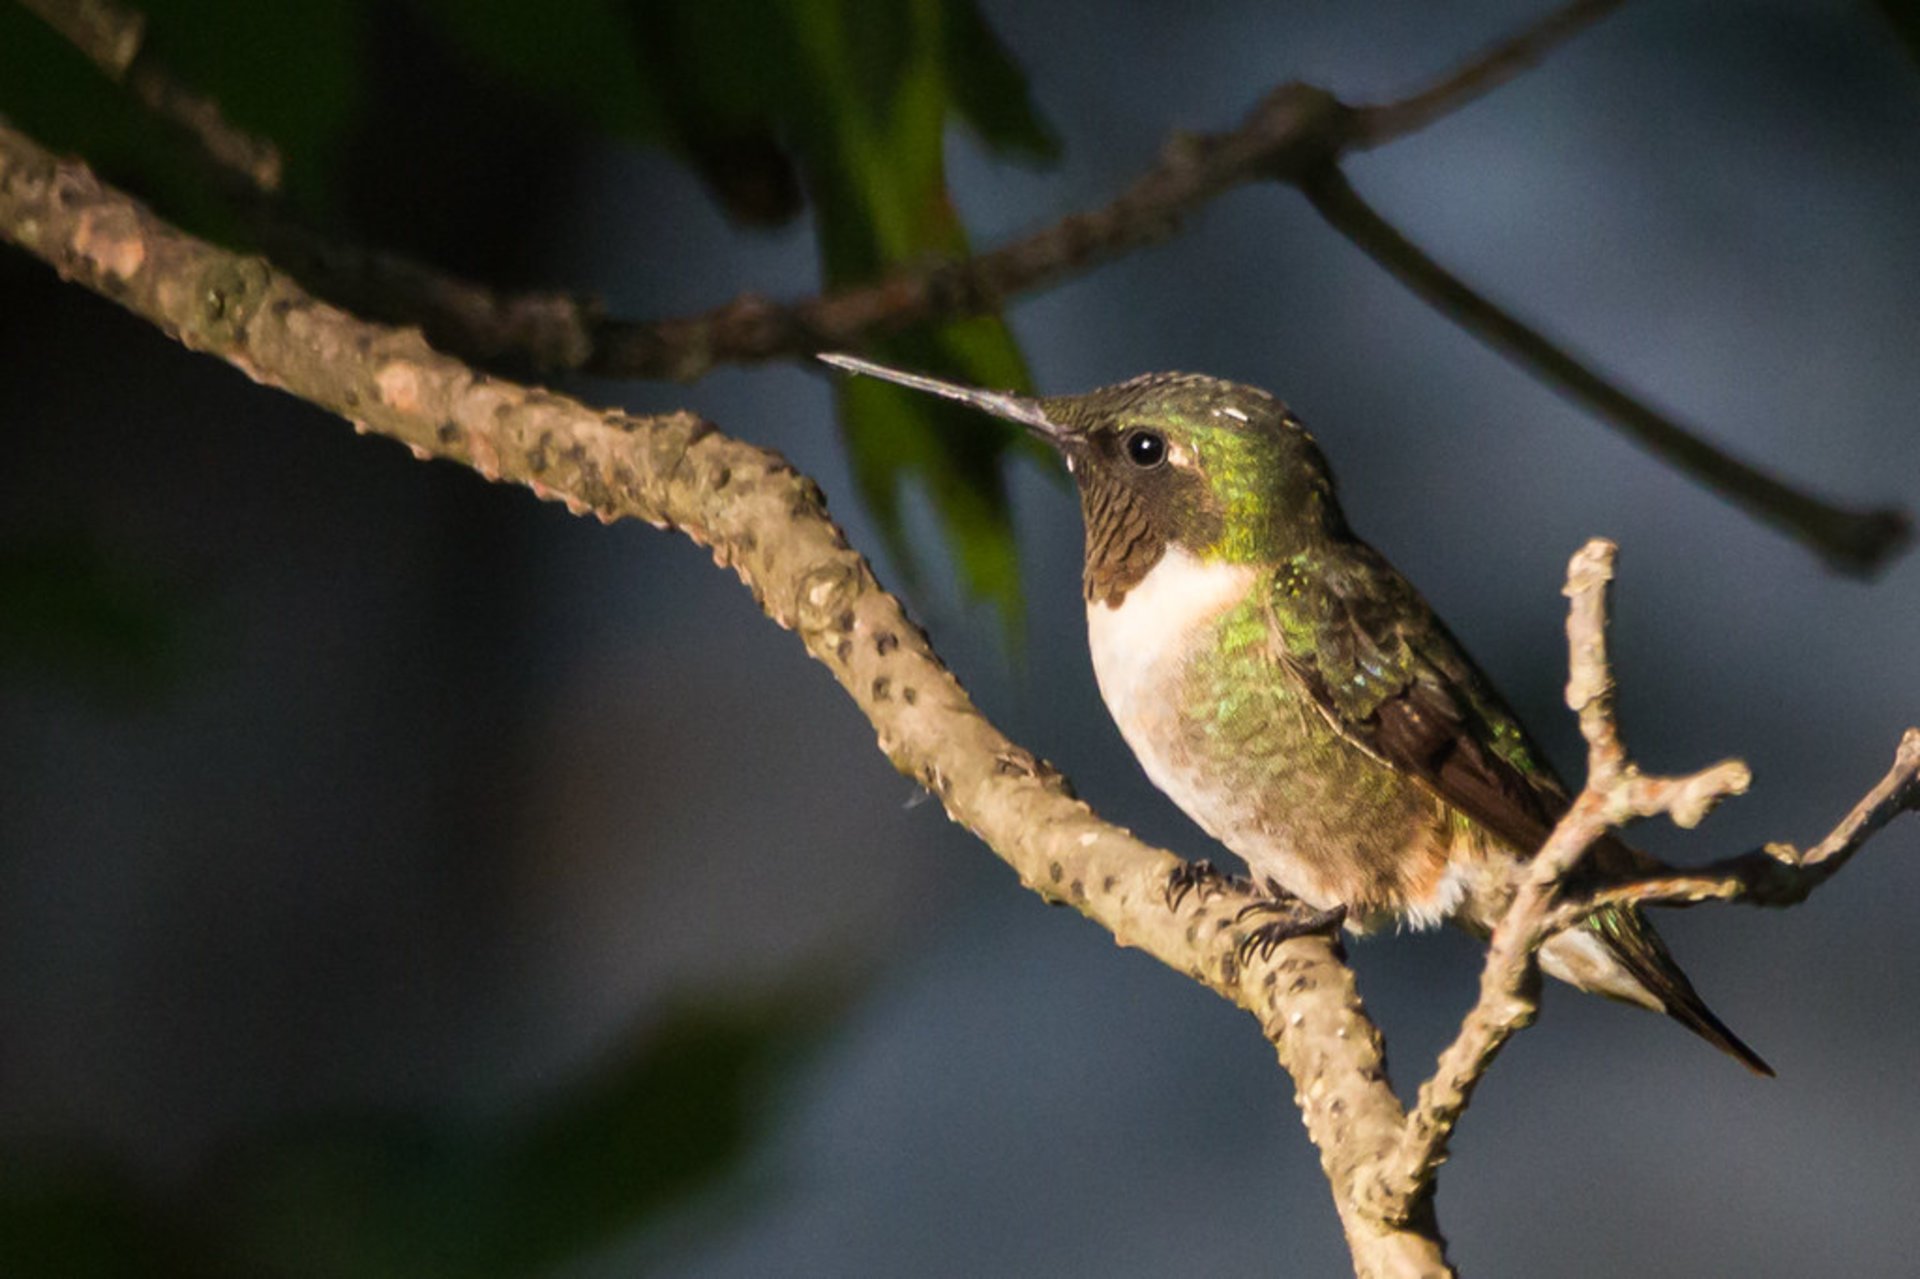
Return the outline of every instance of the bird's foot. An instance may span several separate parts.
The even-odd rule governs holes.
[[[1247,932],[1236,948],[1236,956],[1243,967],[1256,951],[1264,961],[1284,942],[1298,937],[1323,933],[1336,933],[1347,917],[1347,910],[1344,904],[1317,911],[1269,880],[1267,886],[1273,895],[1267,899],[1255,902],[1242,909],[1236,917],[1238,923],[1253,914],[1269,913],[1283,916]]]
[[[1208,889],[1217,889],[1232,881],[1208,860],[1183,862],[1169,874],[1165,888],[1169,909],[1177,910],[1188,892],[1199,890],[1204,898]]]

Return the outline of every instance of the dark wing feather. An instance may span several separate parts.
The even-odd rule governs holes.
[[[1333,549],[1319,575],[1280,573],[1272,600],[1286,659],[1331,721],[1348,739],[1406,775],[1418,777],[1446,803],[1492,832],[1524,858],[1536,853],[1570,803],[1566,790],[1497,693],[1410,584],[1372,549],[1353,542]],[[1637,982],[1658,999],[1672,1017],[1762,1075],[1773,1071],[1709,1010],[1640,912],[1628,906],[1601,911],[1587,921]],[[1618,839],[1605,838],[1590,853],[1585,872],[1608,879],[1631,874],[1641,857]]]
[[[1371,548],[1351,543],[1331,551],[1324,571],[1307,581],[1281,579],[1274,601],[1288,658],[1332,723],[1350,740],[1402,773],[1421,779],[1445,802],[1492,832],[1524,856],[1536,851],[1570,802],[1564,788],[1505,704],[1432,611],[1400,574]]]

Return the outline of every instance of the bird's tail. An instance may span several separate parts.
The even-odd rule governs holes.
[[[1549,939],[1541,952],[1542,966],[1553,975],[1584,989],[1662,1011],[1757,1074],[1772,1077],[1775,1071],[1708,1009],[1644,915],[1636,907],[1611,907],[1595,913],[1584,924]]]

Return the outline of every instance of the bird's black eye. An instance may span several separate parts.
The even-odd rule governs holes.
[[[1137,429],[1128,433],[1122,441],[1122,450],[1129,461],[1135,466],[1142,469],[1152,469],[1165,461],[1167,454],[1166,440],[1159,432],[1145,429]]]

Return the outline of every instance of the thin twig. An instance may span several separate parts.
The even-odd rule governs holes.
[[[108,0],[19,0],[20,4],[56,30],[117,83],[121,82],[145,45],[145,15]]]
[[[1264,97],[1233,130],[1208,134],[1176,134],[1164,145],[1157,163],[1110,203],[1074,215],[973,258],[902,270],[874,282],[782,304],[751,293],[697,316],[650,322],[598,318],[586,370],[608,376],[698,377],[720,362],[754,362],[858,345],[929,320],[995,311],[1016,295],[1045,290],[1126,253],[1172,237],[1183,219],[1220,195],[1252,181],[1306,175],[1350,149],[1368,149],[1417,131],[1506,82],[1618,6],[1624,0],[1576,0],[1476,55],[1429,87],[1397,101],[1350,108],[1324,89],[1298,82],[1283,84]]]
[[[1549,922],[1549,932],[1573,926],[1601,908],[1633,905],[1690,906],[1711,900],[1783,909],[1800,903],[1847,864],[1855,852],[1897,816],[1920,809],[1920,729],[1909,729],[1903,736],[1890,770],[1849,812],[1823,840],[1804,851],[1781,843],[1690,870],[1672,870],[1606,886],[1558,906]]]
[[[1625,0],[1574,0],[1492,45],[1426,89],[1393,102],[1355,108],[1349,147],[1360,150],[1375,147],[1415,132],[1505,84],[1537,64],[1564,43],[1622,6]]]
[[[284,165],[276,145],[229,122],[215,100],[178,80],[150,51],[145,15],[110,0],[19,0],[26,7],[74,45],[110,79],[124,86],[147,110],[186,131],[215,165],[236,175],[261,192],[276,193],[281,187]]]
[[[1328,164],[1298,185],[1324,219],[1438,311],[1620,429],[1638,444],[1762,521],[1809,545],[1837,570],[1862,575],[1876,571],[1907,544],[1912,529],[1906,512],[1889,508],[1853,512],[1822,501],[1729,454],[1594,371],[1587,364],[1466,285],[1399,232],[1361,198],[1337,167]]]
[[[1728,760],[1691,775],[1653,778],[1640,773],[1627,756],[1614,714],[1613,677],[1605,646],[1606,593],[1613,576],[1614,545],[1597,538],[1572,557],[1567,578],[1569,667],[1566,703],[1576,712],[1588,749],[1587,782],[1538,854],[1528,864],[1511,904],[1493,932],[1476,1002],[1438,1061],[1433,1076],[1422,1085],[1396,1147],[1382,1159],[1376,1176],[1364,1184],[1370,1208],[1391,1222],[1427,1197],[1454,1129],[1479,1083],[1506,1042],[1537,1015],[1538,949],[1546,939],[1592,912],[1592,902],[1574,917],[1557,908],[1562,886],[1587,852],[1611,828],[1636,818],[1666,813],[1683,826],[1695,825],[1719,799],[1745,791],[1749,778],[1745,765]]]
[[[272,202],[242,200],[269,250],[335,301],[375,318],[419,325],[437,347],[471,360],[620,377],[699,378],[721,363],[751,363],[852,346],[929,321],[995,311],[1015,296],[1048,288],[1174,233],[1184,218],[1227,190],[1268,177],[1297,183],[1335,225],[1438,308],[1616,424],[1651,450],[1852,573],[1873,572],[1906,544],[1909,519],[1897,509],[1857,513],[1831,506],[1731,457],[1608,382],[1445,272],[1363,205],[1332,164],[1342,153],[1407,136],[1498,87],[1619,6],[1622,0],[1573,0],[1405,99],[1350,108],[1320,88],[1292,82],[1272,92],[1232,131],[1171,138],[1156,164],[1117,198],[971,258],[898,271],[877,281],[785,303],[749,293],[701,314],[647,322],[609,316],[596,300],[559,292],[506,294],[394,254],[334,243],[300,225]],[[225,123],[216,106],[155,67],[134,79],[152,87],[141,100],[189,128],[218,163],[268,191],[278,184],[279,158],[271,146]],[[138,14],[108,0],[24,0],[118,80],[142,56],[145,24]]]
[[[1804,853],[1782,844],[1692,872],[1675,872],[1608,887],[1566,903],[1560,891],[1588,849],[1612,828],[1641,817],[1664,814],[1683,827],[1695,826],[1720,799],[1744,792],[1750,779],[1746,765],[1730,759],[1690,775],[1654,778],[1640,773],[1627,756],[1614,715],[1612,670],[1605,649],[1606,589],[1612,578],[1615,547],[1596,538],[1571,560],[1568,576],[1569,706],[1577,713],[1588,748],[1588,781],[1528,869],[1491,940],[1478,998],[1418,1095],[1398,1143],[1361,1187],[1370,1211],[1391,1222],[1425,1200],[1458,1120],[1501,1047],[1537,1013],[1538,949],[1546,940],[1609,905],[1676,904],[1712,899],[1781,906],[1801,901],[1896,815],[1920,808],[1920,728],[1905,733],[1892,768],[1825,839]]]
[[[929,321],[994,311],[1015,296],[1049,288],[1177,232],[1182,220],[1221,194],[1251,182],[1303,174],[1352,147],[1370,147],[1413,132],[1499,85],[1595,20],[1620,0],[1578,0],[1475,56],[1431,86],[1400,101],[1350,108],[1316,86],[1288,82],[1265,96],[1234,129],[1208,134],[1176,134],[1165,144],[1156,163],[1117,197],[969,259],[921,264],[871,282],[784,303],[750,293],[693,316],[644,321],[608,316],[597,301],[564,294],[506,295],[390,254],[326,244],[309,235],[297,246],[297,264],[330,293],[365,311],[421,325],[435,345],[464,357],[492,361],[516,357],[539,369],[573,369],[610,377],[666,377],[691,381],[723,363],[754,363],[850,346]],[[138,48],[140,18],[111,0],[26,0],[118,80],[121,76],[96,28],[116,31]],[[200,135],[212,147],[218,131]]]

